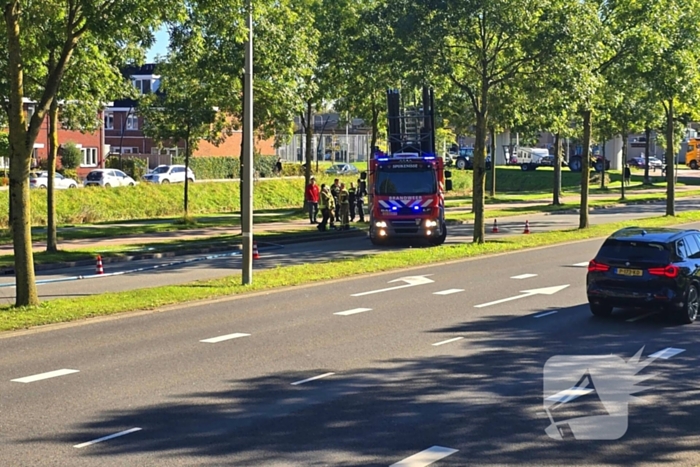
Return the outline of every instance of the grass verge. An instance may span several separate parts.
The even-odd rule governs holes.
[[[240,275],[235,275],[220,279],[115,293],[108,293],[71,299],[61,299],[44,302],[39,307],[23,308],[0,307],[0,331],[12,330],[53,323],[64,322],[137,310],[147,310],[169,305],[283,287],[293,286],[359,275],[491,254],[514,251],[578,240],[603,237],[618,229],[629,226],[660,227],[700,221],[700,212],[687,212],[675,217],[660,217],[609,224],[597,225],[585,230],[574,230],[556,231],[508,238],[479,245],[475,244],[447,245],[441,247],[395,251],[324,263],[312,263],[257,271],[254,285],[242,287]]]

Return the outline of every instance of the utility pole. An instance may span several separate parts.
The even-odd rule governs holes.
[[[252,10],[252,0],[247,0],[248,16],[247,20],[248,32],[248,39],[245,52],[244,108],[243,123],[243,186],[241,202],[242,212],[242,277],[242,285],[248,285],[252,284],[253,248],[253,198],[252,194],[253,182],[253,74],[253,33]]]

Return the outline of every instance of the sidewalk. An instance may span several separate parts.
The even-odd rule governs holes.
[[[113,238],[100,238],[65,240],[59,242],[60,250],[93,249],[121,245],[137,245],[176,240],[194,240],[226,235],[241,235],[240,226],[231,226],[229,227],[211,227],[187,230],[129,235]],[[259,223],[254,225],[254,233],[271,232],[308,231],[312,234],[316,230],[305,218],[286,222]],[[507,210],[522,207],[544,206],[551,203],[551,196],[536,200],[521,202],[487,204],[487,218],[489,210]],[[612,199],[620,192],[609,192],[611,193],[589,195],[589,200]],[[449,207],[445,210],[451,214],[471,212],[471,206],[462,206],[458,207]],[[0,255],[13,255],[13,249],[11,244],[0,245]],[[636,194],[665,194],[665,188],[645,190]],[[562,203],[575,203],[579,201],[578,194],[561,198]],[[34,252],[43,251],[46,246],[46,242],[33,242]],[[696,188],[692,186],[677,187],[677,192],[689,191]],[[136,225],[127,221],[122,223],[109,224],[114,226],[121,225]],[[630,196],[634,196],[635,192],[630,192]],[[162,221],[154,220],[154,223]],[[364,228],[360,223],[359,227]]]

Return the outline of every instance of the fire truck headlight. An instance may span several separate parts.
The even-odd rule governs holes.
[[[381,228],[386,228],[387,226],[386,222],[384,221],[377,221],[375,224],[376,227]]]
[[[387,235],[385,229],[384,231],[383,229],[379,231],[380,238],[381,237],[383,237]]]
[[[425,226],[428,227],[436,227],[437,225],[437,221],[428,219],[427,221],[426,219]]]
[[[427,237],[428,236],[432,235],[432,231],[431,230],[427,230],[426,233]]]

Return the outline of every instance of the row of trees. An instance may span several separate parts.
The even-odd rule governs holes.
[[[586,151],[592,140],[663,127],[667,160],[670,164],[677,144],[677,124],[694,117],[700,81],[697,21],[700,14],[700,0],[642,0],[637,2],[601,0],[362,0],[255,0],[253,9],[255,34],[254,128],[259,137],[288,134],[297,115],[305,132],[306,181],[311,173],[313,114],[329,104],[339,112],[364,119],[372,127],[372,147],[384,128],[386,88],[412,88],[427,84],[435,87],[441,121],[460,134],[473,127],[476,137],[474,171],[475,243],[484,242],[484,202],[486,143],[488,136],[506,129],[523,132],[550,131],[557,135],[555,177],[561,176],[562,139],[579,136]],[[162,0],[156,9],[144,0],[10,0],[2,1],[4,21],[0,87],[9,130],[11,220],[14,242],[18,305],[37,305],[30,231],[28,175],[33,144],[45,116],[56,130],[58,110],[87,130],[103,103],[134,91],[118,71],[126,64],[140,62],[156,28],[167,23],[171,36],[168,54],[158,65],[162,92],[147,96],[138,107],[147,120],[146,132],[161,138],[186,141],[186,160],[202,138],[217,143],[242,124],[244,45],[247,38],[245,1],[237,0]],[[588,167],[585,163],[581,175],[581,228],[588,227]],[[36,111],[27,122],[22,107],[24,97],[36,101]],[[668,214],[674,215],[673,183],[668,183]],[[54,137],[50,148],[53,168],[58,140]],[[555,179],[553,203],[559,203],[558,183]],[[48,242],[55,248],[55,232]]]

